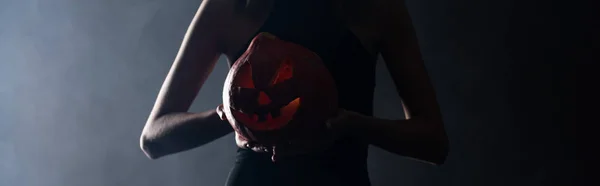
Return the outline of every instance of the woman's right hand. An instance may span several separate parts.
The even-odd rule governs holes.
[[[272,157],[273,162],[292,157],[299,155],[306,154],[323,152],[331,146],[335,140],[335,135],[329,135],[323,136],[319,138],[314,138],[317,136],[311,136],[311,139],[300,139],[292,141],[283,142],[277,145],[271,146],[265,146],[255,142],[250,141],[245,137],[234,130],[235,134],[236,144],[239,148],[245,149],[249,149],[255,152],[260,153],[270,153]],[[223,110],[223,106],[222,104],[217,107],[216,111],[221,120],[227,121],[227,117]],[[235,126],[231,126],[231,127],[235,129]],[[230,125],[232,125],[229,121]]]
[[[259,153],[264,153],[271,152],[271,148],[259,145],[260,144],[254,143],[248,140],[243,136],[236,132],[235,131],[236,145],[240,148],[245,149],[249,149]]]
[[[250,141],[246,138],[234,130],[235,136],[236,144],[239,148],[246,149],[250,149],[256,152],[263,153],[270,152],[271,148],[266,147]],[[223,111],[223,106],[222,104],[217,107],[216,111],[219,116],[223,121],[227,121],[227,117]],[[234,128],[234,125],[230,127]],[[231,124],[229,121],[228,124],[229,122],[231,126]]]

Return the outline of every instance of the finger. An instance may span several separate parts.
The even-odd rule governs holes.
[[[268,152],[269,150],[266,146],[250,141],[247,140],[242,137],[240,137],[236,139],[236,143],[238,147],[244,149],[248,149],[257,152]]]
[[[327,130],[332,131],[334,131],[341,127],[339,126],[343,124],[343,122],[341,118],[335,118],[328,120],[325,124]]]
[[[223,104],[220,104],[216,109],[216,111],[221,120],[227,120],[226,115],[224,113],[223,108]]]
[[[237,145],[238,147],[244,149],[248,149],[257,152],[269,152],[269,148],[265,147],[267,146],[259,145],[254,143],[248,142],[242,142]]]
[[[257,152],[268,152],[268,148],[262,145],[260,145],[247,139],[247,138],[236,132],[235,135],[236,144],[239,148],[244,149],[248,149]]]
[[[257,152],[269,152],[269,149],[265,146],[255,144],[251,144],[250,147],[251,150]]]
[[[338,112],[327,120],[326,123],[327,128],[334,128],[336,124],[340,122],[344,117],[345,110],[341,109],[339,109]]]

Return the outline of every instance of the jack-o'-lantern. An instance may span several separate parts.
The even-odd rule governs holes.
[[[265,145],[274,145],[282,141],[307,135],[315,135],[324,129],[324,122],[336,112],[338,106],[337,99],[337,92],[334,81],[318,55],[308,49],[296,44],[284,41],[268,33],[261,33],[254,37],[246,51],[234,64],[231,68],[225,82],[223,94],[223,111],[227,119],[238,133],[247,138]]]

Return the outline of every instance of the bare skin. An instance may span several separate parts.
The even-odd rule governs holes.
[[[350,111],[341,110],[337,117],[331,118],[328,124],[335,133],[356,136],[371,144],[397,154],[433,164],[443,164],[448,152],[448,142],[435,94],[422,60],[417,41],[411,21],[403,1],[389,0],[360,1],[356,0],[335,0],[338,6],[335,11],[371,54],[381,54],[388,68],[400,96],[404,102],[404,107],[409,113],[406,120],[389,120],[366,116]],[[141,148],[152,159],[198,147],[232,132],[232,128],[219,113],[219,108],[201,113],[189,113],[188,109],[212,70],[219,56],[224,54],[231,62],[236,53],[250,40],[265,21],[274,0],[204,0],[192,21],[177,57],[161,89],[153,109],[143,130],[140,141]],[[236,135],[237,145],[242,148],[250,148],[258,152],[277,151],[275,147],[266,147],[246,141],[241,135]],[[326,142],[308,142],[317,149]],[[307,152],[311,149],[301,149]]]

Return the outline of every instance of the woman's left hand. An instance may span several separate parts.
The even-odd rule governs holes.
[[[282,159],[285,159],[299,155],[308,154],[317,154],[325,152],[328,149],[339,139],[344,136],[349,136],[358,135],[357,132],[362,124],[368,123],[370,117],[351,111],[340,109],[337,114],[326,121],[327,131],[324,136],[318,136],[310,135],[310,139],[301,139],[274,146],[272,150],[273,154],[273,160],[278,161]]]
[[[353,136],[358,135],[357,132],[361,130],[361,125],[368,124],[373,117],[366,116],[359,113],[343,109],[339,109],[338,113],[333,117],[329,119],[326,123],[327,124],[327,128],[334,132],[334,134],[340,134],[346,136]]]

